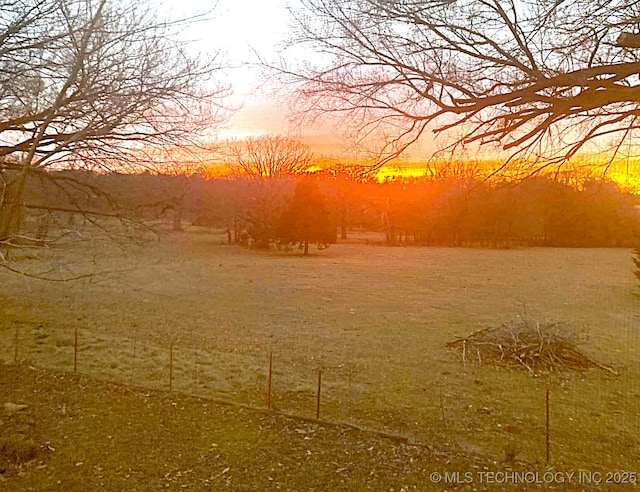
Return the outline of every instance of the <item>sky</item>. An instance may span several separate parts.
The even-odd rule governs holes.
[[[161,0],[155,7],[162,13],[172,18],[189,17],[199,13],[208,12],[206,20],[193,23],[181,34],[195,54],[220,51],[229,67],[224,70],[225,81],[232,86],[233,94],[226,102],[236,109],[226,126],[218,131],[218,137],[224,139],[278,133],[299,138],[312,148],[316,155],[330,159],[359,158],[359,154],[354,155],[353,148],[335,123],[325,123],[319,126],[300,128],[291,122],[290,98],[275,81],[272,73],[270,83],[265,84],[266,72],[258,63],[260,58],[272,62],[284,59],[286,63],[295,65],[305,59],[318,61],[317,55],[307,50],[284,49],[295,22],[291,13],[302,8],[300,0]],[[423,164],[408,161],[428,157],[432,149],[428,141],[420,145],[416,145],[407,156],[394,165],[393,174],[414,174],[423,172]],[[274,95],[275,87],[280,89],[280,95]]]
[[[309,145],[315,153],[329,157],[342,158],[348,145],[335,125],[301,129],[290,123],[289,99],[282,92],[279,96],[273,95],[274,82],[265,83],[265,70],[258,65],[259,58],[274,62],[283,56],[288,63],[300,61],[291,58],[292,50],[283,51],[294,25],[291,12],[301,8],[300,0],[162,0],[155,5],[161,14],[174,18],[187,17],[206,12],[206,19],[192,24],[181,35],[189,44],[194,53],[212,53],[219,51],[228,67],[224,69],[224,81],[232,86],[233,94],[226,102],[229,106],[237,108],[226,125],[218,131],[218,137],[222,139],[277,133],[299,137]],[[413,147],[409,153],[389,170],[390,174],[414,174],[423,172],[423,163],[432,153],[434,149],[430,139],[425,139],[421,144]],[[294,56],[314,57],[314,53],[293,51]]]
[[[182,35],[191,42],[190,47],[195,52],[207,53],[219,50],[228,66],[224,71],[224,80],[233,87],[233,94],[227,103],[238,109],[232,117],[227,128],[221,130],[221,137],[240,137],[268,133],[287,133],[293,130],[288,120],[288,106],[285,101],[272,95],[265,83],[265,71],[257,66],[260,56],[267,60],[277,60],[290,30],[291,15],[286,7],[296,8],[297,0],[220,0],[216,1],[196,0],[163,0],[158,9],[173,17],[190,16],[199,12],[205,12],[215,6],[206,20],[192,24]]]
[[[295,64],[304,59],[317,60],[317,54],[288,48],[284,53],[284,48],[294,26],[291,12],[301,8],[300,0],[216,0],[163,0],[158,6],[159,11],[173,17],[188,17],[198,13],[211,11],[206,20],[191,24],[189,29],[181,35],[190,42],[190,46],[194,53],[202,53],[220,51],[229,67],[224,70],[225,81],[233,86],[233,94],[227,101],[230,106],[237,108],[227,125],[218,131],[218,138],[225,139],[276,133],[289,135],[302,140],[319,156],[330,158],[353,158],[353,151],[349,142],[335,124],[329,123],[302,128],[292,123],[289,102],[291,98],[281,90],[279,95],[274,94],[274,88],[280,88],[271,73],[271,82],[265,83],[267,72],[257,64],[260,58],[274,63],[284,58],[286,63]],[[413,164],[405,162],[396,164],[394,173],[402,173],[404,168],[410,174],[414,174]],[[418,156],[424,150],[428,150],[428,146],[416,147]]]

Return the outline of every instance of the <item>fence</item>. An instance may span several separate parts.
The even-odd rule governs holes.
[[[548,463],[557,461],[585,463],[595,449],[602,450],[603,456],[615,458],[616,469],[624,469],[624,461],[635,462],[631,451],[637,444],[639,424],[637,406],[626,406],[626,397],[619,398],[620,380],[610,379],[612,387],[603,388],[604,400],[594,402],[591,394],[581,395],[577,383],[551,385],[529,378],[534,392],[525,394],[521,387],[504,388],[514,376],[503,370],[492,373],[498,382],[474,380],[472,384],[488,386],[485,391],[473,391],[461,402],[460,391],[448,391],[446,374],[439,381],[419,382],[412,388],[404,382],[394,384],[368,381],[368,372],[356,364],[347,362],[337,365],[310,364],[294,357],[284,357],[277,351],[245,353],[218,350],[206,337],[196,344],[182,344],[175,340],[162,344],[139,338],[108,338],[90,329],[72,328],[50,332],[41,324],[16,324],[0,337],[0,356],[5,363],[26,364],[52,369],[79,372],[98,379],[218,400],[278,411],[300,418],[320,420],[370,430],[409,444],[424,445],[444,451],[479,455],[485,459],[512,461],[516,457],[529,462]],[[613,409],[606,401],[610,394],[618,399],[618,409]],[[487,371],[487,368],[470,367],[465,370]]]
[[[322,417],[338,419],[350,416],[348,407],[354,395],[353,369],[350,369],[349,381],[345,388],[331,378],[331,368],[318,366],[301,370],[295,361],[279,359],[276,351],[259,355],[235,354],[217,350],[205,339],[197,346],[181,345],[174,340],[162,345],[137,338],[104,338],[89,330],[73,328],[65,332],[48,333],[42,324],[16,324],[11,337],[1,337],[0,344],[5,363],[24,364],[85,374],[98,379],[123,383],[133,386],[237,402],[259,408],[275,409],[318,419]]]

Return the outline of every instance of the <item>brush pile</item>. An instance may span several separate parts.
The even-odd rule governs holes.
[[[460,350],[463,364],[474,363],[496,366],[511,367],[526,369],[533,375],[548,373],[560,373],[597,368],[616,375],[616,371],[597,362],[580,351],[577,347],[586,340],[586,335],[581,336],[574,331],[559,323],[549,323],[543,324],[520,319],[498,327],[482,329],[466,337],[457,339],[447,344],[448,348]]]

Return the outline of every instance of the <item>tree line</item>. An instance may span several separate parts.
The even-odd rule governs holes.
[[[399,178],[381,182],[371,177],[358,175],[345,169],[329,169],[313,172],[267,178],[236,176],[209,178],[202,173],[172,175],[147,172],[135,174],[98,174],[83,170],[53,172],[54,178],[31,181],[25,192],[25,206],[30,211],[32,230],[42,238],[44,231],[68,229],[74,221],[90,219],[98,224],[112,217],[150,224],[156,222],[169,223],[175,231],[189,224],[224,229],[228,243],[263,249],[300,247],[305,253],[313,243],[324,247],[355,232],[372,231],[383,233],[387,245],[474,246],[496,248],[524,246],[581,247],[633,247],[640,229],[640,200],[637,195],[624,191],[613,181],[602,179],[585,179],[578,186],[571,180],[550,176],[531,177],[518,182],[472,178],[434,177]]]

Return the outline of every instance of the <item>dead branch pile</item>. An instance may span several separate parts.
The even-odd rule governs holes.
[[[474,362],[487,365],[524,368],[534,375],[553,372],[559,373],[597,368],[618,375],[613,369],[597,362],[580,351],[577,346],[586,339],[560,323],[550,323],[542,324],[520,319],[495,328],[488,328],[477,331],[467,337],[457,339],[446,344],[447,348],[458,349],[461,353],[463,363]]]

